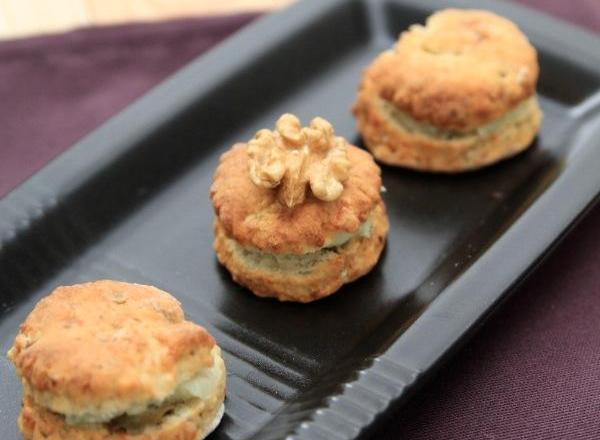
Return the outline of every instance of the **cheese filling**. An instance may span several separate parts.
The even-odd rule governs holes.
[[[463,139],[471,137],[485,138],[498,131],[505,126],[510,125],[527,117],[529,113],[536,105],[536,97],[534,95],[519,104],[511,110],[507,112],[500,117],[492,121],[467,131],[449,130],[444,130],[427,123],[421,122],[413,118],[407,113],[399,109],[389,102],[380,98],[380,104],[383,111],[394,123],[403,127],[407,132],[416,133],[430,137],[444,140]]]
[[[233,240],[229,238],[227,241],[234,251],[242,256],[247,264],[270,270],[289,272],[304,275],[310,273],[316,265],[339,252],[339,250],[353,240],[370,237],[372,232],[373,224],[372,218],[370,216],[366,221],[361,224],[357,230],[351,233],[343,232],[338,233],[321,248],[315,251],[309,252],[302,254],[277,254],[264,252],[254,248],[243,247]]]
[[[217,386],[220,382],[220,377],[223,373],[216,355],[216,351],[213,351],[213,363],[212,367],[204,369],[187,381],[181,383],[168,397],[161,401],[147,402],[133,406],[123,413],[115,414],[107,411],[103,412],[89,412],[73,414],[64,414],[66,423],[73,425],[84,425],[108,423],[114,423],[120,426],[139,425],[146,423],[156,423],[166,414],[172,412],[183,403],[189,402],[196,399],[206,399],[214,394]]]
[[[326,248],[331,248],[335,247],[342,246],[351,240],[355,238],[365,238],[370,237],[372,228],[372,219],[370,216],[366,221],[362,223],[356,231],[352,233],[344,232],[337,233],[330,242],[327,243]]]

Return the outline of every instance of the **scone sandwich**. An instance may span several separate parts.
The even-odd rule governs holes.
[[[25,440],[170,440],[201,440],[216,427],[222,417],[225,386],[225,369],[219,348],[205,329],[185,319],[179,303],[169,294],[151,286],[105,280],[58,288],[40,301],[22,324],[8,355],[15,366],[24,388],[22,410],[17,422]]]
[[[308,127],[302,127],[298,117],[285,113],[278,120],[274,131],[262,129],[249,142],[235,145],[221,157],[210,193],[216,215],[214,245],[218,259],[231,273],[234,280],[248,288],[258,296],[273,297],[283,301],[309,302],[330,295],[343,285],[369,272],[377,262],[384,246],[389,223],[380,193],[382,187],[380,170],[368,152],[348,144],[346,140],[335,135],[333,128],[324,118],[314,118]]]
[[[377,159],[387,164],[427,171],[456,172],[479,168],[517,154],[529,146],[539,130],[542,115],[535,93],[539,70],[536,51],[527,39],[511,21],[487,11],[448,9],[436,13],[428,18],[425,25],[414,25],[402,33],[394,48],[381,54],[364,72],[353,111],[365,143]]]

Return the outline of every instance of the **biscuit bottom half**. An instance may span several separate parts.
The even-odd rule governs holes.
[[[248,288],[257,295],[263,297],[273,297],[283,301],[310,302],[327,296],[338,290],[343,284],[348,283],[368,273],[377,262],[384,247],[388,228],[388,221],[384,206],[381,201],[373,210],[368,221],[368,228],[361,228],[344,243],[326,247],[303,254],[274,254],[244,247],[228,235],[218,220],[215,225],[215,248],[218,259],[229,271],[236,282]]]
[[[355,108],[359,130],[362,134],[366,145],[376,158],[385,163],[424,171],[445,172],[457,172],[471,170],[483,167],[515,155],[524,150],[531,144],[537,133],[541,123],[542,113],[535,95],[523,101],[497,119],[468,131],[445,130],[413,119],[409,114],[400,110],[375,94],[363,92]]]
[[[110,439],[129,440],[202,440],[217,427],[223,415],[224,410],[225,378],[225,367],[217,347],[215,363],[211,369],[215,370],[215,382],[207,389],[206,385],[192,379],[187,386],[185,392],[179,391],[160,403],[149,405],[145,411],[134,415],[124,414],[103,423],[75,423],[66,416],[49,410],[37,404],[29,394],[25,394],[18,424],[25,440],[106,440]],[[209,394],[203,395],[208,390]]]

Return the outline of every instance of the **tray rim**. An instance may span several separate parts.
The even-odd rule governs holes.
[[[600,162],[600,151],[594,151],[593,145],[583,145],[572,154],[562,173],[477,260],[439,294],[420,316],[379,355],[366,359],[363,367],[355,371],[353,378],[342,383],[340,392],[331,393],[324,404],[307,415],[294,433],[300,438],[311,438],[311,433],[329,432],[328,421],[344,408],[335,406],[344,389],[355,387],[371,380],[383,381],[390,390],[389,395],[375,395],[382,408],[370,414],[370,422],[357,426],[356,438],[366,436],[411,395],[451,354],[455,352],[535,268],[599,199],[600,175],[596,175],[593,164],[598,163],[581,152],[585,150]],[[261,40],[259,46],[243,52],[240,47],[252,46],[252,38],[268,28],[270,33],[290,33],[331,9],[343,4],[347,0],[304,0],[287,9],[259,18],[172,75],[46,164],[43,168],[0,199],[0,250],[26,233],[34,220],[60,205],[60,196],[71,193],[94,174],[118,159],[136,139],[147,135],[148,131],[174,118],[185,111],[199,96],[223,81],[220,71],[234,71],[277,42]],[[600,38],[590,32],[521,5],[493,0],[454,0],[450,3],[439,0],[375,0],[370,7],[381,8],[383,3],[393,3],[421,10],[435,10],[443,6],[474,7],[495,10],[543,36],[561,34],[567,36],[556,41],[555,51],[573,63],[599,73],[600,63],[593,62],[600,58],[593,49],[600,45]],[[484,271],[492,275],[489,284],[498,284],[473,301],[468,289],[481,288],[481,277],[477,274]],[[582,114],[600,113],[597,91],[593,96],[577,104],[574,108],[582,107]],[[446,336],[433,348],[422,343],[422,334],[433,330]],[[531,244],[526,251],[511,255],[509,243],[521,242],[525,239]],[[548,225],[546,211],[557,199],[562,202],[559,211]],[[508,268],[500,274],[491,270],[498,260],[507,261]],[[529,227],[532,223],[544,225],[531,239]],[[600,134],[599,120],[585,138]],[[223,53],[237,53],[229,63],[222,63]],[[47,194],[43,200],[31,200],[29,194]],[[108,149],[93,149],[94,145],[109,145]],[[183,91],[179,85],[183,82],[192,83]],[[43,208],[32,215],[32,206]],[[578,192],[569,191],[576,181]],[[352,0],[358,4],[365,4],[368,0]],[[199,69],[205,74],[200,77],[194,75]],[[580,53],[589,54],[589,58],[579,58]],[[120,141],[115,141],[115,132],[120,133]]]

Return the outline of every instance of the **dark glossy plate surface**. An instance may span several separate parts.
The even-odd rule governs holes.
[[[503,300],[513,287],[595,199],[600,189],[600,51],[600,38],[512,5],[492,2],[454,2],[458,6],[476,6],[495,10],[515,20],[539,49],[541,63],[540,96],[545,118],[536,146],[518,157],[483,171],[453,177],[422,174],[385,167],[383,176],[391,227],[387,249],[373,272],[329,298],[309,305],[282,304],[257,298],[235,284],[217,264],[212,249],[212,210],[207,194],[219,155],[235,141],[245,140],[288,110],[306,120],[317,114],[329,119],[340,134],[359,144],[350,110],[362,68],[391,44],[400,31],[448,3],[440,1],[311,1],[259,20],[183,70],[101,127],[0,201],[0,352],[7,351],[21,321],[41,297],[57,286],[105,277],[155,285],[177,296],[190,318],[206,326],[224,350],[229,373],[226,417],[213,438],[226,439],[280,439],[289,436],[307,439],[349,439],[364,435],[395,406],[403,403],[426,377]],[[19,410],[20,386],[7,359],[0,357],[0,439],[18,439],[15,421]]]

